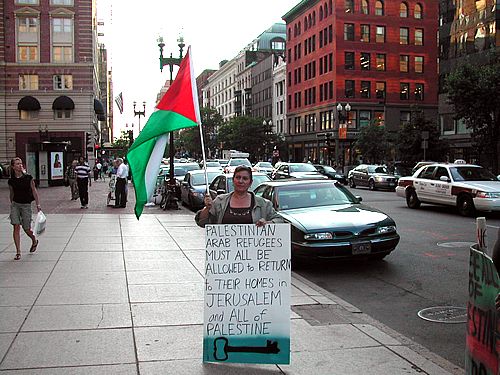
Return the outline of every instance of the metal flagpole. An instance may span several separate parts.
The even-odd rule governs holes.
[[[203,165],[204,172],[205,178],[206,189],[206,193],[209,194],[209,186],[207,169],[206,164],[206,158],[204,140],[202,126],[202,124],[200,120],[199,128],[201,144],[202,151]]]

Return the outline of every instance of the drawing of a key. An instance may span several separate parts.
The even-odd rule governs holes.
[[[224,361],[228,359],[228,353],[231,352],[254,353],[269,354],[276,354],[280,352],[277,341],[273,341],[267,340],[266,346],[257,347],[247,346],[230,346],[227,337],[219,337],[214,340],[214,358],[219,361]]]

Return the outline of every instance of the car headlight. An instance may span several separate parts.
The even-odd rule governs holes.
[[[315,233],[309,234],[304,235],[304,239],[307,240],[328,240],[333,238],[332,234],[328,232],[323,232],[319,233]]]
[[[477,198],[500,198],[500,192],[477,192],[476,195]]]
[[[377,228],[377,234],[386,234],[396,232],[396,226],[394,225],[391,225],[387,226],[382,226]]]
[[[342,177],[342,176],[337,174],[336,173],[335,178],[341,179]]]
[[[380,182],[384,181],[384,178],[380,176],[376,176],[375,179],[377,182]]]

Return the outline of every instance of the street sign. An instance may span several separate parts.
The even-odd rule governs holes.
[[[274,150],[273,153],[273,157],[279,157],[279,150]]]
[[[421,148],[423,149],[427,149],[428,147],[428,140],[423,140],[421,143]]]
[[[424,140],[428,140],[429,138],[429,131],[422,131],[421,134],[422,139]]]

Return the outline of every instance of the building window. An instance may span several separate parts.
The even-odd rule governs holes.
[[[370,125],[371,119],[371,111],[367,110],[360,110],[359,113],[359,127],[361,128]]]
[[[73,88],[72,75],[54,75],[53,78],[53,86],[54,90],[72,90]]]
[[[345,52],[345,69],[348,70],[354,70],[354,65],[355,56],[354,52]]]
[[[345,97],[348,98],[353,98],[355,97],[354,93],[355,87],[355,81],[353,80],[346,80],[345,83]]]
[[[414,59],[414,68],[416,73],[423,73],[424,69],[424,57],[422,56],[415,56]]]
[[[345,0],[345,4],[344,9],[345,9],[345,13],[354,13],[354,0]]]
[[[19,77],[19,90],[38,90],[38,75],[24,74],[20,74]]]
[[[57,109],[59,110],[54,110],[54,119],[71,119],[72,117],[72,112],[74,111],[67,109]]]
[[[384,5],[383,1],[379,0],[377,0],[375,3],[375,15],[379,16],[383,16],[384,14]]]
[[[377,81],[375,86],[376,96],[377,99],[383,99],[385,98],[386,88],[386,83],[382,81]]]
[[[400,111],[400,126],[405,126],[410,124],[411,116],[411,112],[407,111]]]
[[[362,52],[360,55],[360,64],[361,70],[370,70],[371,68],[371,62],[370,53],[366,53]]]
[[[345,23],[347,24],[344,24],[344,40],[349,41],[354,41],[354,24],[349,23]]]
[[[39,1],[37,0],[16,0],[16,2],[15,3],[19,5],[38,5],[39,3]]]
[[[408,5],[404,2],[403,1],[400,5],[400,11],[399,9],[400,17],[403,18],[407,18],[408,16]]]
[[[423,17],[423,9],[421,4],[417,3],[415,6],[414,11],[414,18],[417,19],[422,19]]]
[[[415,88],[415,100],[419,101],[423,101],[424,99],[424,84],[418,83],[416,83]]]
[[[361,81],[361,91],[360,89],[361,98],[370,98],[371,96],[371,82],[369,81]]]
[[[356,110],[352,110],[348,112],[347,113],[347,128],[353,129],[357,128],[357,112]]]
[[[376,26],[376,43],[385,43],[385,26]]]
[[[416,28],[415,31],[415,45],[419,45],[419,46],[423,45],[424,41],[424,30],[420,28]]]
[[[386,54],[376,54],[376,70],[379,71],[385,71],[386,69]]]
[[[74,5],[74,0],[51,0],[51,5],[63,5],[70,6]]]
[[[18,47],[18,61],[21,62],[38,62],[38,46],[36,45],[21,45],[19,46]]]
[[[369,13],[369,4],[368,0],[362,0],[361,3],[361,13],[365,15],[368,15]]]
[[[403,100],[409,100],[409,83],[400,83],[400,99]]]
[[[34,111],[20,110],[19,113],[19,119],[22,120],[29,120],[38,119],[39,117],[39,111]]]
[[[38,31],[38,18],[34,17],[26,16],[21,16],[17,18],[18,26],[18,32],[23,33],[37,33]]]
[[[55,33],[72,33],[73,27],[73,20],[69,18],[53,18],[52,20],[53,30],[51,30]]]
[[[407,55],[400,55],[400,72],[408,72],[409,66],[409,56]]]
[[[69,63],[73,62],[73,48],[69,46],[53,46],[52,50],[53,52],[52,60],[53,62],[64,63]]]
[[[400,30],[400,45],[408,45],[409,43],[409,29],[405,27],[401,27]]]
[[[361,42],[370,42],[370,25],[362,24],[360,28],[361,30],[361,36],[360,38]]]

